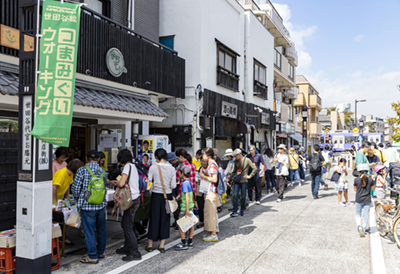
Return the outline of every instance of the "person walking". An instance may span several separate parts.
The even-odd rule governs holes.
[[[82,263],[87,263],[98,264],[98,258],[104,258],[104,253],[106,245],[106,229],[105,208],[107,204],[106,197],[107,193],[105,191],[104,201],[99,204],[92,204],[86,201],[85,197],[85,193],[88,189],[89,183],[92,175],[99,175],[103,177],[104,185],[107,183],[107,177],[105,171],[98,165],[99,153],[95,150],[89,150],[86,156],[87,165],[78,169],[71,187],[72,194],[77,202],[77,208],[81,213],[83,232],[85,236],[85,245],[87,249],[87,254],[82,257],[80,261]],[[97,233],[97,237],[96,238],[95,229]]]
[[[299,173],[299,156],[296,152],[294,148],[289,148],[289,152],[288,156],[289,162],[290,184],[292,187],[294,183],[295,182],[299,183],[299,186],[301,186],[301,183]]]
[[[153,252],[153,242],[160,240],[160,244],[158,250],[162,253],[166,252],[164,247],[166,239],[168,239],[170,235],[170,215],[166,211],[165,205],[166,203],[164,193],[166,194],[168,200],[172,200],[172,191],[176,186],[176,172],[174,167],[167,163],[168,155],[166,151],[162,148],[158,148],[154,153],[157,164],[151,166],[148,175],[148,180],[153,182],[150,212],[150,217],[148,233],[148,244],[145,250],[149,252]]]
[[[353,176],[356,177],[354,180],[355,201],[356,203],[355,207],[356,209],[355,214],[355,218],[357,227],[360,237],[365,237],[365,233],[370,232],[367,229],[367,225],[369,221],[369,214],[371,203],[371,197],[370,192],[375,190],[375,186],[373,180],[369,178],[367,174],[369,170],[368,164],[359,164],[356,171],[353,172]],[[363,221],[361,225],[361,215],[363,215]]]
[[[235,149],[233,155],[236,159],[234,165],[232,180],[238,179],[239,182],[234,182],[233,186],[234,190],[233,200],[234,206],[233,212],[231,213],[231,217],[237,217],[238,213],[239,189],[241,192],[241,206],[240,215],[244,217],[244,212],[246,208],[246,192],[248,189],[248,180],[255,176],[257,172],[257,169],[253,162],[248,158],[243,156],[241,149]],[[250,167],[253,170],[248,175]]]
[[[124,246],[116,250],[116,254],[125,254],[126,256],[122,257],[123,262],[124,261],[141,260],[141,255],[138,249],[137,240],[134,230],[135,229],[134,222],[135,214],[139,207],[140,203],[139,176],[136,166],[132,162],[133,157],[131,152],[127,149],[122,149],[117,155],[118,162],[122,165],[123,169],[121,179],[118,181],[109,182],[121,188],[126,187],[130,190],[133,203],[130,208],[125,210],[121,221],[121,226],[123,230],[124,234],[125,241]],[[111,215],[114,218],[117,214],[118,205],[116,202]]]
[[[299,150],[299,168],[299,172],[300,178],[302,182],[305,182],[305,173],[307,168],[306,163],[307,158],[307,154],[304,148],[305,147],[300,147]]]
[[[326,181],[327,181],[329,176],[331,167],[333,160],[333,155],[330,149],[329,145],[325,145],[324,149],[321,153],[324,158],[326,164],[325,165],[326,172],[325,173],[323,176],[323,180]],[[327,185],[326,186],[327,188]]]
[[[204,230],[209,232],[209,234],[203,238],[203,241],[208,242],[218,242],[218,237],[216,233],[218,224],[217,223],[217,207],[221,205],[220,201],[220,197],[217,192],[218,172],[218,167],[214,159],[215,156],[213,148],[205,148],[203,151],[203,160],[207,162],[208,166],[207,170],[202,169],[200,173],[200,178],[209,182],[210,183],[210,187],[208,192],[205,196],[204,215]]]
[[[253,188],[255,188],[255,200],[257,205],[260,205],[261,194],[260,185],[260,177],[263,172],[260,167],[262,165],[262,169],[266,170],[266,166],[263,158],[261,154],[257,151],[255,146],[252,144],[249,148],[249,154],[247,157],[251,160],[253,164],[256,168],[256,172],[248,181],[248,193],[251,204],[253,201]],[[253,174],[253,172],[250,173]]]
[[[275,171],[276,181],[276,185],[278,192],[278,197],[276,201],[278,203],[282,201],[284,197],[283,196],[286,184],[286,180],[285,177],[289,175],[289,161],[288,156],[286,152],[286,147],[283,143],[277,147],[279,153],[277,154],[275,158],[271,160],[271,164],[273,162],[276,166]]]
[[[352,205],[349,203],[348,194],[348,181],[346,176],[348,175],[347,169],[346,166],[346,162],[347,162],[345,158],[340,158],[339,163],[339,164],[335,170],[340,176],[338,181],[336,182],[335,186],[335,190],[338,191],[338,205],[341,206]],[[342,194],[343,194],[346,201],[346,203],[342,203]]]
[[[318,199],[319,183],[320,185],[322,174],[322,166],[325,165],[325,161],[323,156],[319,153],[320,150],[320,146],[316,143],[313,147],[313,153],[307,157],[307,163],[310,167],[311,178],[312,182],[311,185],[312,194],[314,199]]]
[[[263,158],[266,165],[267,169],[265,172],[265,177],[267,186],[268,194],[272,192],[275,193],[276,193],[276,186],[274,177],[274,173],[272,169],[271,160],[273,160],[274,156],[273,151],[269,148],[267,148],[264,152]]]

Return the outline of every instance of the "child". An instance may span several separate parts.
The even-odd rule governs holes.
[[[370,178],[369,178],[367,174],[370,168],[368,164],[359,164],[356,171],[353,174],[354,177],[358,177],[354,179],[354,189],[356,192],[356,199],[355,197],[356,205],[356,216],[355,216],[357,227],[360,237],[364,237],[366,232],[368,232],[366,228],[369,220],[369,214],[371,202],[371,198],[370,191],[375,189],[374,181]],[[361,212],[363,212],[363,226],[361,226]]]
[[[383,200],[385,198],[385,194],[386,174],[386,167],[383,165],[378,165],[374,167],[374,170],[377,174],[375,178],[376,184],[376,196],[378,200],[378,202],[382,202],[382,198]]]
[[[178,219],[185,217],[190,218],[193,211],[194,206],[193,197],[193,191],[191,185],[191,181],[188,179],[191,173],[190,167],[186,166],[179,166],[179,175],[180,179],[184,180],[182,184],[181,197],[182,202],[181,211]],[[194,225],[188,230],[189,236],[187,243],[186,241],[186,237],[184,232],[179,228],[181,239],[181,243],[175,246],[175,250],[186,250],[193,247]]]
[[[335,171],[340,174],[340,177],[336,184],[335,188],[337,192],[338,190],[338,205],[341,206],[351,205],[351,203],[349,203],[348,196],[348,182],[346,177],[348,174],[346,166],[346,159],[342,157],[339,161],[339,165],[336,169]],[[342,203],[342,192],[343,192],[346,202],[347,203]]]

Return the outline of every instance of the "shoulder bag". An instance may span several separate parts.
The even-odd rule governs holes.
[[[241,174],[238,174],[234,175],[233,179],[231,180],[235,183],[240,183],[241,177],[242,179],[243,171],[244,163],[246,159],[247,158],[243,158],[243,162],[241,168]]]
[[[131,171],[131,166],[129,166],[129,172],[128,177],[125,183],[125,186],[121,187],[117,187],[117,188],[113,196],[114,199],[118,206],[120,210],[125,210],[129,208],[133,205],[133,201],[132,198],[129,184]]]
[[[160,166],[158,164],[157,166],[159,171],[160,179],[162,185],[163,193],[165,201],[165,206],[167,215],[168,214],[170,214],[176,211],[178,207],[178,205],[174,197],[173,198],[172,200],[168,200],[168,198],[166,194],[163,178]]]

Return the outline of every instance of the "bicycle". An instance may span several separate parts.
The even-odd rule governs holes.
[[[382,237],[386,236],[389,232],[393,234],[395,241],[400,249],[400,206],[399,199],[396,198],[396,206],[388,204],[380,203],[380,202],[375,206],[375,210],[376,226],[379,233]],[[396,193],[397,198],[400,193],[400,189],[396,189],[388,187],[386,188],[389,190]]]

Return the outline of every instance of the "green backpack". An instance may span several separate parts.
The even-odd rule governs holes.
[[[86,168],[89,172],[91,176],[89,183],[88,188],[85,192],[85,201],[91,204],[101,204],[104,200],[106,190],[105,187],[103,178],[105,174],[105,170],[101,175],[94,175],[93,173],[87,165]]]

